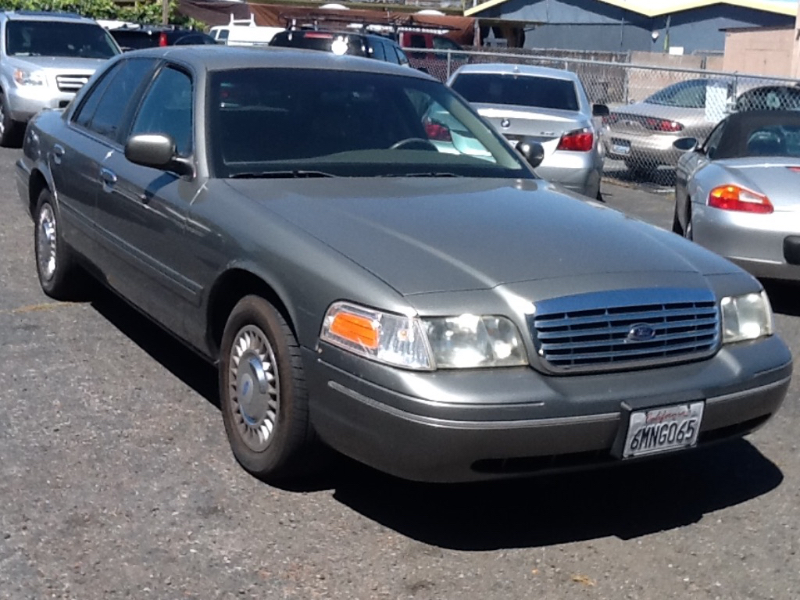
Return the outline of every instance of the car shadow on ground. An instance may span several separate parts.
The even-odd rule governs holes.
[[[675,184],[675,169],[670,167],[661,167],[632,172],[616,161],[607,161],[604,167],[603,175],[610,180],[620,184],[629,185],[633,185],[646,191],[659,192],[665,192],[674,190]]]
[[[783,479],[781,470],[744,439],[666,458],[591,471],[471,484],[441,485],[415,483],[389,476],[335,454],[324,473],[279,487],[288,492],[305,493],[332,490],[334,499],[372,520],[414,540],[445,548],[474,551],[519,547],[533,547],[613,536],[629,539],[698,522],[709,513],[753,499],[779,486]],[[215,406],[219,407],[216,370],[110,292],[100,291],[92,302],[94,309],[164,367]]]

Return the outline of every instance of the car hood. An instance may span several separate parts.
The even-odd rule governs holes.
[[[256,180],[228,180],[228,185],[300,228],[369,271],[405,295],[438,292],[490,289],[502,284],[598,274],[678,272],[702,274],[737,272],[734,265],[675,235],[626,216],[603,205],[563,194],[542,180],[394,178],[366,179],[269,180],[269,194],[264,194],[265,182]]]
[[[91,74],[102,65],[106,63],[108,59],[101,59],[70,57],[59,57],[28,56],[24,57],[10,57],[9,64],[18,64],[28,66],[33,66],[42,70],[47,70],[68,71],[83,74]]]

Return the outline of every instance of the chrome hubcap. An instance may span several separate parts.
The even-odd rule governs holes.
[[[280,401],[279,383],[274,352],[264,332],[254,325],[247,325],[237,333],[230,354],[229,392],[231,401],[235,426],[241,438],[250,449],[257,452],[263,451],[269,444],[276,424]]]
[[[37,257],[40,273],[43,279],[47,281],[51,280],[55,273],[57,265],[57,239],[56,222],[52,207],[48,204],[44,204],[39,214],[38,225],[39,233],[37,243]]]
[[[5,129],[5,116],[4,109],[2,105],[2,102],[0,102],[0,136],[1,138],[4,133]]]

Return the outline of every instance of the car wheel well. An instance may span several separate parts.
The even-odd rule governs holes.
[[[213,287],[210,295],[208,307],[208,324],[207,331],[209,346],[214,356],[218,356],[225,327],[232,310],[241,299],[249,295],[256,295],[268,301],[279,311],[296,337],[297,332],[288,310],[279,296],[264,280],[250,272],[238,269],[234,269],[225,273],[218,278]]]
[[[29,184],[29,214],[33,217],[35,213],[40,194],[45,189],[49,187],[43,174],[39,170],[34,170],[31,174]]]

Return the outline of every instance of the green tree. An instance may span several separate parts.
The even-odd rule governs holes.
[[[5,10],[20,10],[66,12],[76,13],[93,19],[114,19],[149,24],[160,24],[162,19],[162,0],[138,0],[133,6],[119,6],[112,0],[2,0]],[[169,6],[169,22],[176,25],[191,26],[202,28],[203,24],[178,13],[178,2],[171,0]]]

